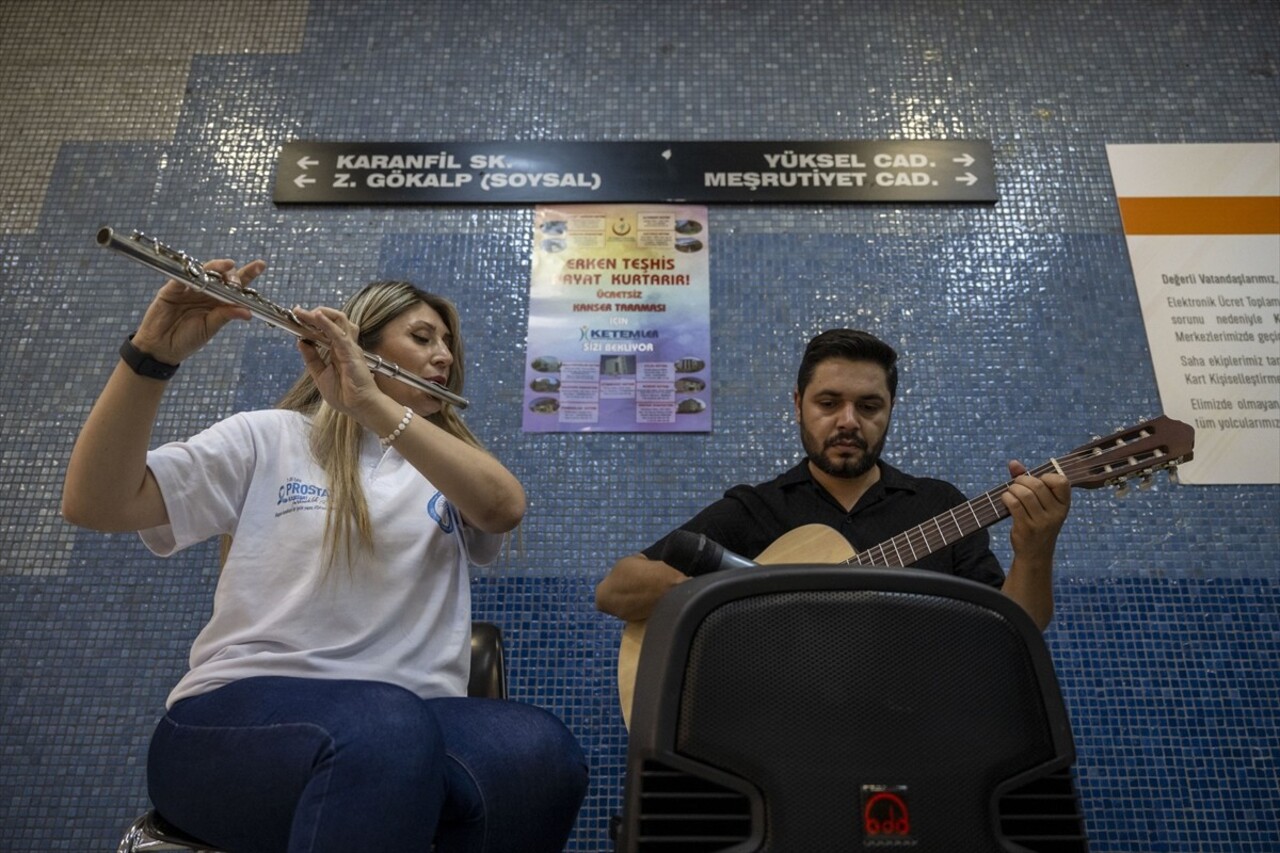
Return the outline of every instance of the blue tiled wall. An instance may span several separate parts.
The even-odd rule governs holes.
[[[3,4],[0,23],[56,45],[46,71],[81,72],[85,118],[54,121],[55,78],[0,57],[0,160],[8,208],[0,212],[0,431],[0,851],[109,849],[146,803],[143,764],[149,732],[210,604],[216,558],[212,545],[157,561],[134,538],[74,531],[56,515],[62,471],[77,429],[158,281],[92,246],[96,226],[140,227],[203,258],[264,256],[272,265],[260,285],[281,302],[334,302],[372,278],[401,274],[456,298],[469,342],[469,423],[527,485],[531,511],[509,557],[474,577],[476,613],[506,628],[513,695],[556,710],[588,748],[594,781],[569,850],[604,850],[606,819],[618,809],[625,740],[612,689],[618,625],[593,611],[592,588],[615,558],[647,544],[735,482],[764,480],[797,457],[788,395],[802,342],[825,326],[861,325],[900,345],[904,375],[888,455],[900,468],[949,478],[971,495],[1002,481],[1007,457],[1040,461],[1161,409],[1103,148],[1108,143],[1273,141],[1280,137],[1280,7],[1264,2],[837,2],[350,2],[283,0],[254,5],[267,23],[212,47],[195,38],[188,74],[178,37],[233,26],[222,4]],[[520,385],[527,312],[529,207],[279,207],[269,201],[276,154],[287,140],[779,140],[990,138],[1001,200],[993,206],[729,205],[710,209],[716,423],[710,435],[521,434]],[[1057,621],[1047,634],[1076,732],[1080,785],[1095,852],[1280,850],[1280,488],[1170,486],[1126,498],[1080,491],[1059,547]],[[299,369],[290,343],[266,327],[236,328],[185,367],[168,395],[154,440],[178,437],[237,409],[270,405]],[[96,54],[66,36],[77,16],[92,30],[157,28],[158,39],[114,38]],[[182,85],[162,96],[152,65],[178,66]],[[93,61],[125,67],[119,90],[102,85]],[[133,129],[158,110],[171,109],[173,126],[143,133]],[[25,155],[53,140],[47,177]],[[1007,527],[992,537],[1007,560]]]

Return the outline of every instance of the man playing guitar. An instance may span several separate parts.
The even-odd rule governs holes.
[[[808,342],[799,370],[793,405],[807,459],[771,481],[754,486],[736,485],[680,528],[706,537],[738,555],[763,562],[840,562],[822,557],[820,544],[808,550],[804,541],[787,541],[787,533],[803,534],[819,525],[839,531],[842,547],[867,548],[966,501],[960,491],[946,481],[908,476],[879,459],[890,425],[897,384],[896,351],[866,332],[835,328]],[[1071,484],[1061,471],[1050,470],[1037,477],[1018,461],[1009,462],[1011,481],[998,499],[1013,522],[1011,537],[1013,558],[1007,577],[989,547],[989,535],[981,528],[934,552],[896,554],[890,565],[909,565],[956,575],[994,586],[1019,603],[1043,630],[1053,615],[1052,568],[1056,540],[1069,511]],[[596,588],[596,608],[631,623],[644,621],[665,592],[690,576],[661,560],[668,536],[641,552],[620,559]]]
[[[702,534],[731,551],[753,560],[784,534],[801,525],[818,522],[840,531],[855,549],[866,548],[965,500],[961,492],[946,482],[907,476],[879,459],[889,430],[897,383],[896,352],[866,332],[838,329],[822,333],[809,342],[801,363],[794,399],[806,460],[773,480],[756,486],[737,485],[680,528]],[[1052,567],[1056,539],[1068,513],[1071,489],[1066,477],[1057,472],[1035,477],[1017,460],[1009,463],[1013,483],[1001,497],[1013,520],[1011,536],[1013,560],[1006,578],[991,550],[986,532],[979,530],[947,548],[910,564],[973,579],[999,588],[1020,604],[1043,630],[1053,618]],[[596,589],[597,608],[630,622],[646,618],[661,595],[689,575],[660,561],[665,538],[639,553],[620,559]]]

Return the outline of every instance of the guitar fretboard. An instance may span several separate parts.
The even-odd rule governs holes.
[[[926,556],[952,544],[970,534],[999,522],[1011,515],[1000,498],[1013,483],[1007,483],[988,491],[884,542],[860,552],[845,562],[849,565],[909,567]],[[1054,469],[1052,465],[1046,465],[1030,473],[1037,477]]]

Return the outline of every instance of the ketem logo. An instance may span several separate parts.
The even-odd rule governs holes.
[[[868,847],[906,847],[915,845],[916,841],[912,836],[910,815],[907,796],[907,785],[862,785],[862,815],[863,846]]]

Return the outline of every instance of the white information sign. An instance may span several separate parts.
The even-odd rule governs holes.
[[[1107,145],[1107,151],[1164,413],[1195,427],[1194,460],[1180,468],[1181,481],[1198,484],[1247,484],[1280,483],[1280,144]]]

